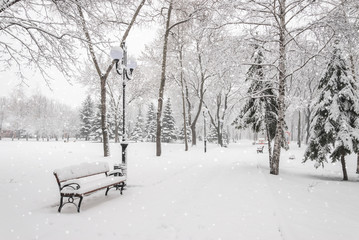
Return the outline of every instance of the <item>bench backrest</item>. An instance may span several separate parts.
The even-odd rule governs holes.
[[[81,178],[94,175],[108,172],[110,170],[107,162],[96,162],[92,163],[83,163],[76,165],[69,166],[64,168],[54,170],[54,173],[58,181],[59,182],[63,182],[69,180]]]

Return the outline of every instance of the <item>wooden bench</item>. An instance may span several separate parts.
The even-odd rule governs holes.
[[[108,192],[111,188],[120,189],[122,195],[123,188],[125,184],[126,177],[122,175],[122,171],[119,169],[110,171],[108,163],[104,162],[96,162],[94,163],[84,163],[77,165],[70,166],[63,168],[54,170],[54,174],[59,187],[60,193],[60,204],[58,210],[60,213],[63,206],[68,203],[74,204],[77,208],[77,211],[80,212],[81,203],[84,197],[99,190],[106,189],[105,195],[107,196]],[[79,198],[78,204],[74,203],[75,198]],[[63,202],[64,198],[67,198],[67,202]]]
[[[257,149],[257,153],[263,153],[264,147],[264,145],[260,146],[258,146]]]

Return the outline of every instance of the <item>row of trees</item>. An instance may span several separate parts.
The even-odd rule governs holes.
[[[101,102],[101,127],[103,139],[104,156],[109,156],[108,133],[107,127],[106,88],[108,77],[115,63],[107,54],[113,45],[121,45],[125,42],[130,31],[135,23],[141,22],[146,13],[137,18],[141,9],[147,0],[127,1],[125,5],[122,0],[110,1],[93,1],[81,0],[59,1],[46,0],[42,1],[32,0],[28,1],[20,0],[9,0],[2,2],[0,6],[1,22],[0,47],[2,70],[9,68],[13,69],[17,67],[19,74],[24,82],[27,81],[22,71],[24,65],[32,67],[40,72],[51,89],[51,80],[49,67],[56,67],[70,82],[86,64],[78,64],[90,61],[97,76],[97,85],[100,90]],[[88,55],[83,55],[86,50]],[[113,32],[114,28],[118,31]]]
[[[50,137],[57,140],[60,138],[68,140],[71,137],[79,137],[78,133],[78,129],[80,121],[77,112],[70,107],[50,99],[42,94],[38,93],[28,97],[24,93],[21,89],[18,89],[13,91],[10,97],[2,97],[0,100],[0,136],[6,136],[15,139],[26,138],[27,141],[30,138],[35,138],[39,141],[40,139],[49,141]]]
[[[96,105],[90,96],[88,96],[83,103],[80,112],[80,117],[81,121],[79,133],[86,140],[95,139],[99,139],[102,141],[100,112],[101,112],[100,104]],[[150,141],[155,142],[156,138],[156,120],[155,107],[153,103],[152,103],[148,105],[148,108],[145,120],[143,116],[141,106],[138,110],[138,114],[133,128],[127,127],[126,132],[127,136],[126,139],[137,141]],[[168,98],[165,107],[162,123],[162,132],[161,136],[163,142],[172,142],[181,139],[181,133],[178,131],[172,111],[172,107],[170,99]],[[115,122],[116,108],[110,105],[107,118],[107,128],[109,132],[109,138],[114,140],[119,143],[119,139],[122,135],[122,116],[119,114],[119,120]]]
[[[258,123],[252,128],[256,131],[264,131],[273,144],[270,153],[270,174],[279,174],[279,165],[284,132],[288,125],[294,130],[294,118],[298,121],[298,140],[303,139],[303,132],[308,143],[313,135],[311,128],[315,108],[314,104],[321,78],[327,68],[327,61],[332,53],[329,46],[333,45],[333,39],[341,39],[350,75],[356,81],[358,54],[356,50],[358,45],[358,2],[354,0],[309,1],[305,0],[201,0],[129,1],[127,5],[119,1],[40,1],[24,1],[14,0],[5,2],[0,11],[3,21],[2,33],[12,41],[0,41],[2,61],[17,63],[24,59],[36,65],[39,70],[45,73],[43,61],[57,66],[65,75],[77,65],[78,59],[74,58],[76,49],[86,49],[88,53],[85,71],[78,78],[94,82],[101,99],[101,128],[104,145],[104,155],[109,156],[107,114],[109,101],[118,109],[121,95],[111,83],[114,62],[107,54],[112,45],[122,45],[135,24],[157,23],[160,31],[152,44],[148,46],[140,59],[141,63],[131,84],[134,88],[133,94],[128,101],[128,105],[135,101],[157,99],[156,126],[156,155],[161,156],[163,102],[166,96],[178,96],[173,99],[181,111],[184,130],[184,144],[187,151],[189,138],[187,128],[191,128],[191,145],[196,145],[199,118],[205,114],[217,133],[218,143],[222,145],[224,129],[232,123],[242,129],[254,123],[242,119],[246,117],[259,118],[265,123]],[[32,18],[46,5],[48,16],[40,17],[42,25]],[[358,152],[354,143],[352,148],[346,148],[345,153]],[[26,19],[17,15],[22,11],[26,12]],[[336,148],[330,147],[325,153],[331,152]],[[290,117],[289,125],[284,121]]]
[[[181,46],[182,56],[183,70],[186,66],[185,49],[188,45],[194,52],[203,64],[205,60],[201,52],[205,50],[205,45],[212,41],[206,38],[210,35],[206,29],[194,28],[180,28],[183,24],[192,25],[193,20],[197,21],[201,26],[205,26],[206,11],[211,10],[215,5],[216,1],[189,1],[187,5],[180,1],[131,1],[124,5],[119,1],[41,1],[43,2],[14,0],[5,2],[0,8],[4,26],[2,32],[6,39],[1,44],[3,66],[17,65],[21,71],[24,62],[37,68],[43,75],[50,88],[52,86],[48,76],[47,66],[56,66],[70,82],[70,76],[76,76],[77,71],[82,73],[78,78],[91,85],[95,83],[101,97],[101,128],[104,146],[104,155],[109,156],[107,120],[107,97],[117,104],[113,104],[118,108],[121,94],[116,94],[111,84],[111,76],[114,63],[107,54],[112,45],[122,45],[126,40],[131,30],[134,25],[148,22],[167,23],[165,38],[167,43],[174,47],[173,42],[167,41],[169,37],[174,37],[175,32],[181,32],[176,45]],[[197,101],[195,93],[191,91],[183,95],[190,107],[184,111],[184,127],[191,127],[192,144],[196,145],[196,126],[202,110],[203,101]],[[204,97],[204,83],[213,73],[204,74],[211,66],[202,66],[202,73],[196,72],[197,65],[193,67],[194,74],[202,79],[199,87],[193,80],[192,85],[200,90],[200,96]],[[157,135],[162,132],[161,128],[162,102],[164,89],[160,89],[159,101],[161,103],[157,108]],[[196,44],[181,42],[191,30],[199,33]],[[166,69],[167,64],[161,64],[154,67],[163,76],[160,84],[163,88],[167,72],[160,69]],[[216,125],[218,129],[223,128],[223,121],[213,114],[211,118]],[[153,84],[133,84],[133,86],[149,86],[151,90],[150,97],[156,88],[152,86],[155,81],[146,81]],[[138,82],[148,77],[146,71],[140,71],[136,77]],[[159,54],[159,59],[166,60],[167,47],[163,46],[162,58]],[[190,83],[185,81],[184,75],[182,79],[183,93]],[[172,75],[179,85],[178,71]],[[88,59],[82,53],[85,48],[88,52]],[[20,12],[26,12],[25,17],[19,17]],[[156,58],[152,58],[150,64],[156,64]],[[191,109],[197,104],[196,113]],[[37,14],[46,9],[45,13],[41,15]],[[155,140],[160,141],[160,134]],[[186,135],[185,140],[187,146],[188,139]],[[211,65],[215,65],[213,57]],[[157,55],[155,47],[153,53]],[[228,76],[221,76],[222,80]],[[201,37],[207,40],[202,42]],[[116,114],[114,119],[119,119]],[[85,65],[79,65],[82,61]],[[183,132],[188,133],[187,128]],[[217,39],[221,38],[219,33]],[[128,104],[132,103],[130,98]],[[79,69],[86,69],[80,72]],[[216,98],[221,101],[220,97]]]
[[[354,1],[327,1],[255,0],[243,1],[191,1],[184,7],[179,1],[167,1],[168,12],[163,17],[164,29],[157,42],[152,46],[154,50],[146,56],[149,62],[155,60],[156,66],[151,66],[151,70],[162,67],[156,71],[162,75],[150,74],[161,81],[158,95],[157,126],[157,138],[158,140],[161,127],[162,102],[165,90],[170,91],[174,89],[172,80],[178,84],[181,92],[183,109],[183,121],[192,128],[192,134],[196,134],[195,128],[199,116],[204,106],[210,117],[211,124],[218,129],[218,138],[220,143],[223,126],[230,124],[236,114],[238,119],[234,123],[239,129],[251,125],[255,131],[264,131],[270,140],[274,141],[273,148],[270,144],[270,173],[278,175],[281,147],[285,147],[284,132],[287,128],[285,112],[298,113],[298,140],[302,139],[303,127],[305,123],[307,142],[314,136],[311,125],[313,121],[314,97],[317,93],[320,80],[326,69],[326,64],[332,53],[331,48],[335,39],[340,39],[346,53],[351,78],[356,79],[357,58],[358,54],[353,46],[357,46],[358,22],[357,11],[358,3]],[[336,147],[340,141],[338,130],[334,140],[320,143],[327,148],[325,154],[336,152]],[[341,152],[341,156],[357,152],[356,136],[349,134],[351,143]],[[240,122],[246,116],[255,121],[261,118],[264,124],[249,121]],[[253,72],[260,86],[256,88],[256,83],[244,80],[253,77]],[[161,141],[157,140],[156,154],[161,156]],[[241,86],[254,84],[245,92]],[[255,57],[250,60],[253,51],[255,56],[266,55],[260,59]],[[301,123],[303,110],[305,110],[305,122]],[[192,136],[192,145],[196,144],[196,136]],[[332,161],[337,161],[339,157],[331,157]],[[247,102],[241,101],[250,98]],[[341,110],[339,115],[345,113]]]
[[[359,154],[359,143],[358,139],[359,125],[357,121],[359,110],[359,101],[356,65],[357,54],[351,47],[357,35],[358,23],[357,18],[353,17],[356,4],[351,1],[343,1],[338,3],[332,2],[333,6],[326,17],[313,21],[309,29],[314,32],[314,28],[319,27],[323,30],[317,30],[316,45],[322,40],[323,48],[316,47],[318,53],[306,53],[298,68],[287,62],[280,64],[281,54],[278,61],[279,79],[279,92],[269,92],[274,87],[270,86],[267,75],[270,71],[263,71],[263,67],[268,64],[262,61],[262,52],[256,50],[253,64],[248,71],[246,80],[250,79],[251,84],[247,93],[252,95],[241,111],[235,122],[238,128],[252,127],[255,132],[265,131],[270,143],[273,138],[273,129],[276,129],[275,136],[283,146],[283,132],[286,126],[284,121],[279,132],[280,119],[280,104],[285,105],[287,109],[294,105],[298,114],[298,144],[300,148],[302,128],[301,105],[306,111],[306,141],[309,145],[304,156],[304,161],[311,160],[316,161],[315,167],[323,166],[329,159],[333,162],[340,161],[342,165],[343,175],[343,180],[348,180],[345,159],[347,155],[354,153]],[[281,103],[280,94],[280,75],[289,69],[288,65],[296,70],[283,79],[289,88],[283,90],[291,97]],[[274,145],[273,159],[271,155],[271,147],[269,143],[269,160],[272,174],[277,172],[279,162],[275,158],[277,141]],[[282,49],[287,47],[298,54],[301,41],[290,36],[293,41],[297,41],[294,46],[288,44],[280,46],[281,40],[279,37],[280,53],[289,54]],[[288,6],[284,0],[279,8]],[[359,173],[359,157],[358,159],[357,173]],[[297,61],[299,57],[290,59]],[[328,43],[332,48],[326,48]],[[325,61],[320,60],[324,55]],[[325,35],[331,32],[330,36]]]

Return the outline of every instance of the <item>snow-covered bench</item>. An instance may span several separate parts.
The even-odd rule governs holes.
[[[105,195],[107,196],[108,191],[112,188],[120,189],[122,195],[123,188],[125,184],[126,177],[122,176],[121,169],[110,171],[108,163],[104,162],[96,162],[94,163],[84,163],[77,165],[70,166],[63,168],[54,170],[54,174],[58,184],[60,192],[60,204],[57,212],[61,212],[62,207],[67,203],[71,203],[77,206],[77,211],[80,212],[81,203],[84,196],[90,195],[92,193],[102,189],[106,189]],[[79,198],[78,204],[74,203],[74,198]],[[64,198],[67,198],[67,202],[64,203]]]
[[[264,145],[260,146],[258,146],[257,149],[257,153],[263,153],[264,147]]]

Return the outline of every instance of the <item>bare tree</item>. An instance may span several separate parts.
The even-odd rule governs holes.
[[[86,40],[86,43],[90,57],[93,63],[97,73],[100,80],[101,110],[101,124],[103,139],[103,143],[104,155],[105,157],[110,155],[109,142],[109,138],[107,126],[107,118],[106,97],[106,93],[107,79],[115,63],[115,60],[112,60],[103,73],[101,69],[99,61],[96,55],[95,48],[100,48],[93,39],[96,38],[100,41],[104,36],[97,35],[94,30],[97,29],[93,26],[89,27],[90,22],[88,21],[86,17],[90,17],[90,15],[85,16],[84,11],[84,6],[77,4],[77,10],[79,18],[80,25]],[[142,0],[139,4],[135,11],[132,15],[131,20],[127,23],[125,23],[121,20],[116,19],[115,23],[119,24],[123,24],[127,25],[126,29],[122,37],[120,43],[120,47],[124,44],[130,31],[134,24],[138,15],[146,0]],[[112,8],[114,12],[114,16],[117,17],[115,10]],[[108,23],[114,24],[108,18]],[[100,20],[103,24],[104,19],[95,19]],[[99,50],[104,51],[104,48]]]
[[[167,58],[168,48],[169,35],[174,28],[193,19],[194,17],[206,7],[206,1],[197,2],[195,1],[186,4],[180,1],[171,0],[167,3],[168,7],[166,5],[165,9],[167,9],[167,14],[165,18],[166,25],[165,26],[165,32],[163,36],[162,62],[161,65],[161,74],[159,90],[158,99],[157,115],[157,119],[156,140],[156,156],[161,156],[162,149],[161,148],[161,122],[163,103],[163,99],[165,87],[166,79]],[[181,17],[175,19],[172,15],[173,10],[182,12]]]
[[[187,128],[188,124],[187,119],[186,96],[186,90],[187,84],[185,76],[184,65],[185,58],[184,60],[186,42],[183,35],[186,34],[183,29],[183,25],[177,28],[177,33],[174,38],[174,48],[177,55],[178,55],[176,59],[177,59],[179,66],[179,68],[175,68],[173,71],[172,77],[173,77],[178,85],[179,85],[181,93],[182,107],[183,126],[185,151],[188,151],[188,139]],[[176,78],[176,74],[180,76]]]
[[[7,0],[0,3],[0,30],[1,34],[0,39],[0,61],[2,64],[0,70],[10,69],[18,71],[23,83],[27,84],[24,71],[29,65],[32,69],[36,69],[42,76],[51,89],[51,76],[47,73],[50,66],[56,67],[69,81],[77,62],[76,51],[76,44],[73,43],[73,38],[77,38],[70,24],[71,20],[64,18],[62,13],[58,8],[59,1],[46,0],[41,2],[34,0],[20,1],[22,0]]]
[[[156,126],[157,124],[156,133],[156,156],[161,156],[161,121],[163,102],[164,90],[166,78],[167,55],[168,38],[170,31],[172,28],[170,25],[172,8],[173,4],[173,0],[171,0],[169,3],[166,20],[166,26],[165,30],[163,47],[162,56],[162,64],[161,77],[159,91],[158,103],[157,112],[157,117]]]

